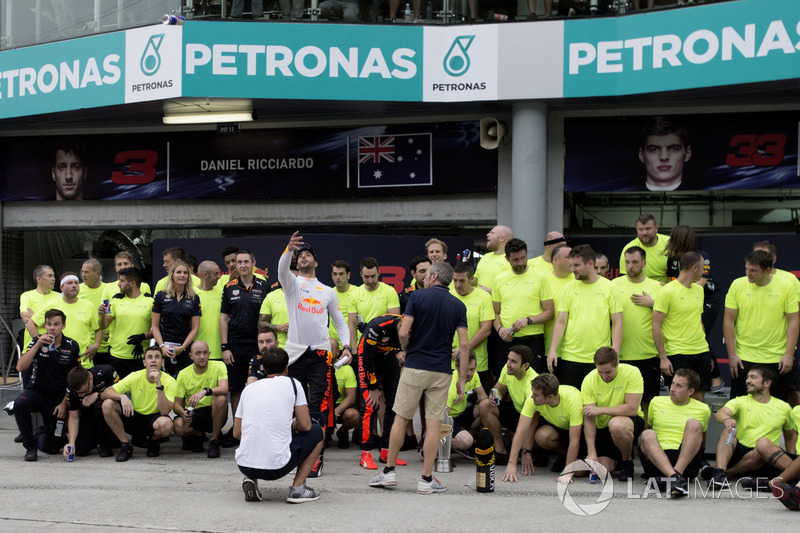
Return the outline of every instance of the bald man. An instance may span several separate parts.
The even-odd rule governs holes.
[[[542,255],[533,258],[528,261],[528,265],[547,275],[551,274],[553,270],[552,259],[552,251],[558,245],[566,243],[566,239],[562,233],[556,231],[552,231],[546,234],[544,242],[544,250]]]
[[[198,265],[197,277],[201,280],[200,285],[194,289],[199,296],[202,312],[200,326],[196,338],[205,340],[210,350],[210,360],[215,361],[222,359],[222,354],[219,327],[219,320],[221,304],[221,292],[222,286],[218,282],[221,277],[221,269],[214,261],[206,260]]]
[[[494,282],[494,280],[499,274],[510,269],[510,265],[506,259],[505,254],[505,246],[507,241],[513,238],[513,233],[510,227],[501,225],[497,225],[486,234],[487,242],[486,246],[491,253],[485,254],[480,260],[476,268],[474,276],[479,286],[491,294]]]

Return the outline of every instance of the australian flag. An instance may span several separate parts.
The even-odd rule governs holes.
[[[358,188],[374,187],[427,186],[432,185],[432,133],[410,134],[363,136],[358,137]]]

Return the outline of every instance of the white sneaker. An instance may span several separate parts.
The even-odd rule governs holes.
[[[242,488],[244,492],[245,496],[245,501],[249,502],[262,501],[262,494],[258,488],[257,481],[245,477],[242,483]]]
[[[391,471],[387,473],[382,472],[372,479],[369,483],[370,486],[375,487],[395,487],[397,484],[395,471]]]
[[[417,492],[419,494],[431,494],[437,492],[443,492],[447,490],[447,486],[434,477],[433,476],[430,482],[426,481],[422,478],[418,481]]]

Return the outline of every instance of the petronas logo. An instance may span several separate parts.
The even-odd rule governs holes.
[[[159,49],[165,35],[163,34],[152,35],[148,41],[140,60],[140,67],[142,72],[147,76],[151,76],[158,72],[161,65],[161,58],[159,53]]]
[[[468,50],[474,40],[475,35],[456,36],[444,59],[443,65],[445,70],[450,76],[457,77],[464,75],[470,69],[470,58],[468,54]]]

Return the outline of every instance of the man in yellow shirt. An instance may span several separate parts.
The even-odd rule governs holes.
[[[601,347],[594,355],[596,369],[588,374],[580,387],[584,405],[584,433],[587,446],[587,463],[600,462],[609,472],[613,472],[616,466],[620,467],[619,480],[624,482],[633,478],[634,468],[632,457],[632,447],[644,428],[643,414],[640,407],[643,389],[643,382],[640,372],[636,367],[620,362],[616,351],[609,347]]]
[[[197,274],[201,281],[199,286],[195,287],[195,291],[200,299],[202,314],[200,321],[200,326],[196,338],[204,340],[208,346],[210,353],[209,360],[214,361],[222,361],[221,343],[219,329],[219,323],[221,304],[221,294],[222,288],[219,284],[221,273],[219,266],[214,261],[202,261],[198,266]]]
[[[187,448],[199,453],[203,451],[203,438],[207,432],[211,433],[207,458],[220,458],[220,445],[219,440],[220,432],[227,419],[227,405],[228,383],[227,368],[223,361],[210,361],[210,352],[208,344],[202,340],[196,340],[192,343],[190,356],[193,364],[179,372],[176,382],[176,389],[173,409],[176,415],[173,424],[175,434],[183,438]]]
[[[644,271],[646,277],[664,283],[668,282],[667,271],[667,256],[664,252],[670,237],[658,233],[659,228],[653,215],[645,212],[638,217],[635,224],[637,237],[624,246],[620,256],[620,275],[626,274],[625,266],[625,251],[632,246],[639,246],[645,251],[647,267]]]
[[[482,382],[489,380],[489,366],[487,346],[487,340],[492,328],[495,315],[491,297],[487,292],[475,288],[472,283],[474,279],[472,267],[466,263],[460,262],[455,265],[453,283],[454,289],[451,293],[464,303],[467,309],[467,314],[469,350],[475,352],[477,359],[477,371]],[[455,361],[458,355],[458,339],[454,338],[453,356]]]
[[[47,265],[38,265],[33,272],[33,277],[36,284],[36,288],[32,290],[22,293],[20,297],[20,316],[26,326],[30,320],[40,309],[45,308],[45,310],[50,309],[49,304],[60,299],[61,295],[53,289],[55,285],[55,277],[53,269]],[[32,339],[31,333],[26,327],[24,337],[23,344],[20,348],[24,350],[29,346]],[[43,325],[41,326],[36,326],[36,335],[41,335],[45,330]]]
[[[163,255],[163,267],[166,272],[169,273],[171,266],[177,261],[181,261],[186,262],[186,252],[181,248],[175,247],[164,250]],[[168,279],[168,275],[160,279],[156,284],[153,296],[161,290],[165,289]],[[195,287],[200,285],[200,279],[191,273],[192,282]]]
[[[479,407],[482,422],[490,431],[494,438],[494,445],[496,464],[503,465],[508,463],[508,454],[502,438],[502,428],[504,427],[512,431],[516,429],[525,401],[531,396],[530,383],[538,374],[530,367],[534,356],[529,347],[522,345],[515,345],[510,348],[507,357],[507,362],[493,388],[498,390],[497,398],[490,397],[480,402]],[[533,448],[533,434],[525,435],[524,443],[526,448]],[[524,464],[532,460],[529,456],[522,459]]]
[[[553,268],[551,273],[547,278],[550,284],[553,300],[555,313],[554,317],[545,324],[545,343],[546,353],[549,352],[554,328],[558,313],[558,309],[562,298],[564,287],[569,283],[575,279],[571,269],[569,258],[568,256],[572,249],[569,245],[563,243],[558,245],[553,249],[551,259]]]
[[[696,371],[701,379],[700,390],[696,390],[693,397],[700,401],[704,400],[705,392],[711,386],[711,358],[702,323],[704,296],[703,288],[696,283],[703,276],[704,260],[698,252],[688,252],[681,257],[681,269],[677,279],[662,287],[655,299],[653,310],[652,327],[653,338],[660,358],[660,367],[668,382],[677,368],[689,368]]]
[[[710,479],[713,485],[720,488],[728,486],[728,476],[738,476],[760,470],[766,463],[755,448],[758,440],[763,437],[767,438],[778,447],[782,431],[788,448],[795,446],[797,436],[791,416],[791,409],[786,402],[771,396],[770,388],[777,378],[776,372],[770,368],[755,364],[749,371],[746,379],[747,395],[732,399],[714,414],[716,421],[724,426],[719,438],[716,449],[716,468],[704,467],[701,473],[705,479]],[[734,441],[733,445],[727,444],[729,437]]]
[[[558,379],[552,374],[542,374],[531,380],[531,396],[525,402],[513,440],[507,467],[502,481],[517,482],[516,469],[517,459],[521,453],[524,457],[531,454],[531,450],[522,447],[524,435],[533,434],[536,445],[541,449],[561,454],[550,471],[561,472],[565,466],[577,460],[581,447],[581,438],[583,431],[583,403],[580,391],[571,386],[560,385]],[[522,476],[533,474],[533,465],[523,461]],[[571,483],[572,474],[558,476],[559,483]]]
[[[348,310],[351,304],[351,301],[357,293],[357,286],[350,284],[351,268],[348,262],[340,259],[333,262],[331,266],[331,277],[342,314],[347,323],[348,317]],[[342,347],[335,325],[331,322],[329,329],[329,334],[332,341],[332,352],[335,358],[337,356]]]
[[[749,369],[756,364],[768,366],[780,374],[774,388],[775,396],[787,402],[788,398],[790,373],[793,365],[799,325],[797,294],[789,283],[773,274],[773,258],[768,252],[757,250],[749,254],[745,260],[746,276],[733,281],[725,299],[723,330],[732,379],[731,398],[746,394],[745,380]]]
[[[487,242],[486,246],[490,253],[485,254],[479,261],[475,271],[475,277],[478,286],[491,294],[495,279],[497,275],[509,269],[510,266],[505,256],[505,244],[514,237],[511,228],[501,225],[493,227],[487,234]]]
[[[385,283],[379,281],[380,273],[378,261],[370,256],[361,261],[360,270],[363,285],[357,288],[355,293],[350,300],[350,304],[347,310],[347,320],[350,333],[351,343],[355,343],[354,339],[360,339],[359,324],[367,324],[377,316],[385,314],[400,314],[400,306],[398,294],[392,287]]]
[[[63,332],[66,336],[75,340],[80,347],[81,363],[85,368],[91,368],[94,364],[93,359],[102,342],[102,331],[100,327],[97,308],[88,301],[79,298],[80,285],[77,274],[73,272],[67,272],[62,275],[61,282],[61,299],[49,301],[48,307],[62,310],[68,319]],[[37,333],[37,326],[45,324],[45,314],[48,309],[41,308],[29,321],[26,327],[33,337]]]
[[[543,244],[544,248],[542,255],[532,258],[528,261],[528,265],[534,268],[538,271],[544,274],[548,274],[553,270],[552,261],[552,252],[555,248],[555,247],[566,243],[566,239],[562,233],[557,231],[552,231],[547,233]]]
[[[506,245],[506,258],[511,266],[510,270],[499,275],[495,280],[495,286],[492,294],[495,316],[493,325],[500,338],[497,350],[497,363],[501,363],[512,345],[524,345],[530,348],[534,356],[531,366],[539,374],[547,371],[544,343],[544,323],[552,319],[555,314],[549,283],[543,274],[530,266],[527,260],[527,244],[522,239],[513,238]],[[496,365],[495,375],[500,375],[503,367]]]
[[[623,310],[623,337],[619,355],[622,362],[636,366],[641,372],[644,382],[642,405],[643,410],[647,416],[647,406],[652,398],[660,394],[660,362],[652,334],[652,320],[654,299],[662,287],[659,282],[645,276],[643,271],[646,267],[646,252],[638,246],[633,246],[624,251],[626,274],[611,281]]]
[[[464,394],[459,402],[457,384],[459,380],[459,358],[456,358],[456,367],[453,372],[447,403],[450,415],[453,419],[452,442],[452,448],[456,450],[469,450],[474,444],[474,435],[481,426],[477,424],[481,422],[479,404],[488,397],[482,386],[477,370],[477,358],[474,351],[470,351],[465,379]]]
[[[592,358],[599,347],[610,346],[617,352],[620,348],[623,330],[622,319],[622,307],[617,299],[610,280],[599,277],[594,268],[595,260],[595,253],[589,245],[578,245],[569,252],[568,256],[575,279],[565,286],[562,293],[547,359],[548,369],[559,377],[560,383],[580,388],[584,377],[596,368]]]
[[[710,410],[707,404],[695,400],[691,396],[699,385],[700,379],[697,373],[689,369],[678,369],[673,377],[669,397],[659,396],[653,399],[647,417],[649,429],[643,431],[639,446],[644,474],[648,477],[664,476],[671,495],[678,497],[688,495],[688,478],[697,477],[703,458],[702,446],[710,415]]]
[[[144,438],[148,444],[147,457],[157,457],[160,453],[159,439],[170,436],[174,427],[169,414],[173,409],[176,390],[176,381],[168,374],[162,371],[163,362],[161,350],[158,346],[150,346],[145,351],[143,361],[144,369],[130,374],[112,387],[105,389],[101,395],[103,402],[103,414],[108,426],[121,443],[121,449],[115,460],[122,463],[132,457],[133,447],[128,439],[127,432],[135,438]],[[131,397],[126,396],[130,391]]]

